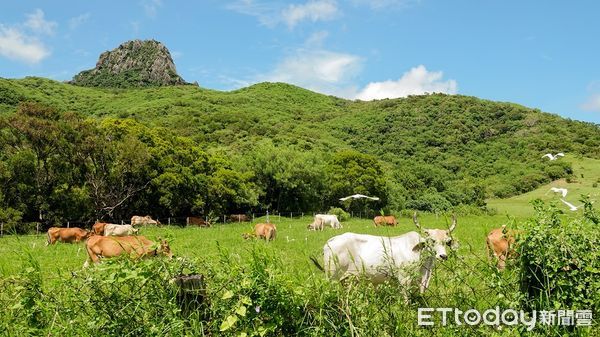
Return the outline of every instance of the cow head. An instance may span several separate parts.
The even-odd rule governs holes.
[[[456,226],[456,216],[452,215],[452,223],[448,230],[434,229],[422,229],[418,221],[416,211],[413,215],[413,220],[416,227],[422,231],[420,241],[412,250],[420,250],[426,247],[430,247],[438,259],[446,260],[448,256],[446,247],[449,247],[456,250],[457,246],[451,235]]]

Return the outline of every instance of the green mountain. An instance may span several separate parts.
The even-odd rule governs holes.
[[[570,120],[511,103],[494,102],[466,96],[436,94],[367,102],[347,100],[319,94],[283,83],[262,83],[231,92],[222,92],[191,86],[172,86],[120,89],[82,87],[40,78],[27,78],[18,80],[0,79],[0,115],[4,116],[0,145],[4,150],[0,160],[6,169],[0,179],[8,191],[21,195],[21,186],[40,185],[39,181],[22,181],[7,172],[24,158],[20,150],[35,149],[36,139],[21,126],[32,122],[74,132],[65,149],[50,153],[61,158],[75,152],[81,159],[71,165],[81,176],[60,179],[45,192],[33,189],[27,193],[56,193],[68,190],[86,211],[70,214],[60,196],[45,207],[50,214],[53,208],[64,207],[53,215],[57,218],[91,217],[106,211],[112,216],[144,211],[159,215],[179,215],[238,212],[269,207],[283,211],[321,210],[340,205],[338,198],[355,193],[378,195],[382,200],[376,203],[357,203],[342,206],[350,209],[397,210],[407,208],[436,211],[459,207],[475,209],[484,205],[487,197],[507,197],[524,193],[557,179],[573,177],[573,169],[568,159],[550,161],[541,158],[544,153],[566,152],[571,157],[600,158],[600,127],[595,124]],[[0,204],[20,212],[27,218],[35,217],[43,202],[10,196],[5,192]],[[113,177],[91,177],[101,153]],[[148,169],[141,171],[127,171],[127,152]],[[89,137],[100,144],[92,150],[78,140],[87,132],[102,134]],[[102,179],[108,188],[103,195],[93,195],[94,179]],[[122,191],[130,191],[132,195],[111,210],[122,199],[98,200],[107,195],[128,194]],[[18,106],[23,102],[35,102],[39,105]],[[52,113],[42,113],[43,107],[52,107]],[[103,147],[116,153],[102,153]],[[35,172],[35,162],[27,162]]]
[[[101,54],[95,68],[79,72],[70,83],[81,86],[102,87],[139,87],[187,84],[177,73],[174,63],[168,50],[163,44],[154,40],[134,40],[123,43],[112,51],[107,51]]]

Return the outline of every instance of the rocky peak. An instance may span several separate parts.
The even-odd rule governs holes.
[[[101,54],[95,68],[83,71],[75,76],[70,83],[83,86],[108,87],[136,87],[178,85],[187,84],[177,73],[174,62],[168,49],[160,42],[153,40],[132,40],[124,43],[111,51],[107,51]]]

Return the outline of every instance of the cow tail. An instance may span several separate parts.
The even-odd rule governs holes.
[[[311,256],[310,259],[317,268],[323,272],[325,272],[324,268],[323,267],[319,262],[314,256]]]

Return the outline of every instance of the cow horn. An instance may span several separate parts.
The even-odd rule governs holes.
[[[455,228],[457,223],[456,216],[454,213],[452,216],[452,223],[449,229],[449,232],[452,232]]]
[[[421,227],[418,221],[417,216],[417,212],[414,212],[413,217],[413,221],[416,227],[420,229],[421,229]]]

